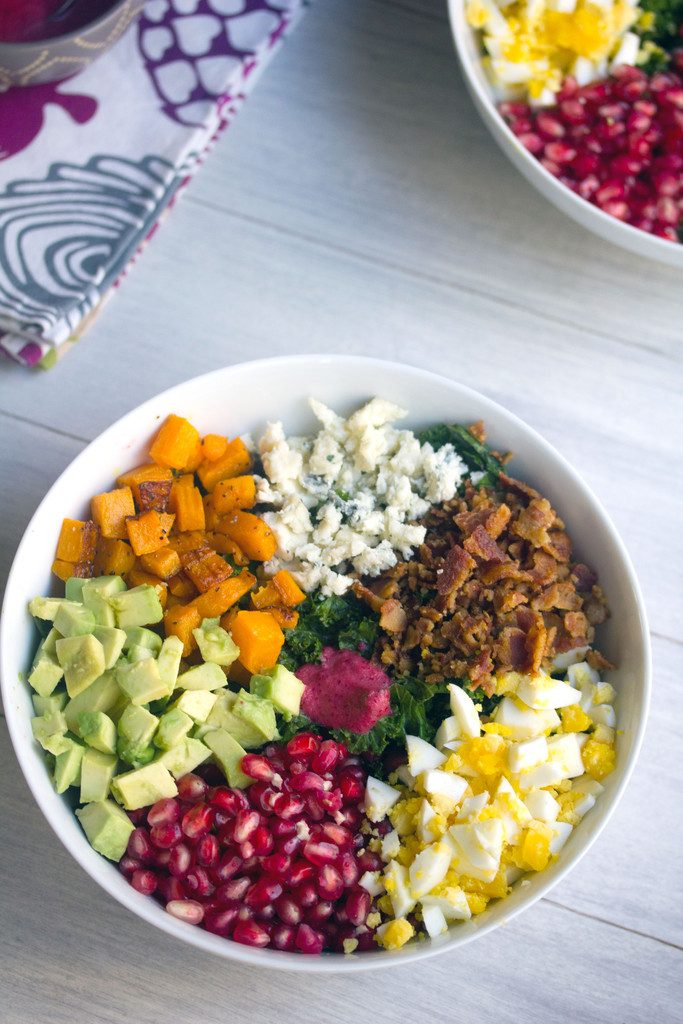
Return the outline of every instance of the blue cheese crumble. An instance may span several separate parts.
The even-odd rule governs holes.
[[[415,523],[434,504],[451,500],[468,469],[450,443],[435,451],[430,444],[421,444],[413,432],[394,426],[408,412],[390,402],[376,397],[345,419],[314,398],[308,402],[321,427],[313,437],[287,437],[281,422],[269,423],[257,444],[266,476],[258,479],[258,500],[273,507],[262,515],[276,535],[279,550],[265,569],[274,572],[286,567],[307,592],[319,589],[325,594],[343,594],[353,583],[350,572],[374,577],[396,565],[399,556],[406,560],[424,540],[425,528]]]

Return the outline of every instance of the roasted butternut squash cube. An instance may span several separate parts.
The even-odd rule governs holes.
[[[169,545],[181,555],[189,551],[209,548],[209,538],[203,532],[197,531],[191,531],[181,534],[172,534],[169,539]]]
[[[84,562],[74,563],[59,559],[54,559],[52,566],[52,572],[60,579],[65,582],[71,577],[86,578],[91,578],[94,574],[94,562]]]
[[[249,474],[220,481],[216,485],[212,493],[213,505],[216,512],[221,515],[239,509],[248,509],[253,507],[256,502],[256,489],[254,477]]]
[[[191,581],[183,572],[180,572],[168,581],[169,592],[175,597],[184,602],[188,601],[197,594],[197,589]]]
[[[277,548],[277,542],[274,534],[266,522],[252,513],[238,510],[225,516],[221,521],[218,530],[225,533],[234,540],[250,559],[258,561],[267,561],[274,556]]]
[[[201,494],[198,488],[194,486],[188,486],[174,482],[171,492],[169,507],[176,515],[176,528],[178,532],[195,531],[203,531],[205,527],[205,513]]]
[[[183,655],[188,657],[197,644],[192,631],[201,625],[202,617],[200,611],[192,604],[176,606],[167,610],[164,615],[164,628],[167,636],[175,635],[183,642]]]
[[[121,475],[117,479],[118,486],[127,486],[131,488],[136,505],[140,507],[140,497],[139,486],[142,482],[149,481],[157,481],[172,480],[172,473],[170,469],[153,463],[149,463],[137,467]]]
[[[95,560],[96,575],[116,575],[123,576],[131,570],[135,563],[135,555],[130,546],[126,541],[101,537],[98,542]]]
[[[207,533],[207,539],[211,547],[222,555],[229,555],[236,566],[245,566],[249,564],[249,559],[237,544],[225,534],[217,531]]]
[[[248,450],[240,438],[236,438],[229,442],[223,455],[215,461],[206,460],[199,465],[197,472],[203,487],[207,491],[212,491],[218,482],[227,478],[239,476],[247,472],[251,465],[251,457]]]
[[[202,440],[203,461],[215,462],[225,454],[229,442],[225,436],[213,434],[208,434]]]
[[[94,496],[91,500],[91,509],[93,520],[97,523],[103,537],[110,539],[127,539],[126,518],[135,515],[135,508],[132,491],[128,485],[109,492],[105,492]]]
[[[93,520],[81,521],[65,518],[63,521],[57,546],[56,555],[58,560],[75,563],[84,562],[90,562],[94,561],[97,543],[100,535],[99,528]]]
[[[196,455],[200,440],[198,430],[186,419],[171,413],[167,418],[158,431],[149,449],[152,460],[162,466],[178,470],[184,470]]]
[[[240,651],[239,661],[252,674],[258,673],[272,667],[276,664],[284,642],[284,633],[271,613],[264,611],[247,611],[239,610],[232,623],[231,634]]]
[[[199,611],[202,619],[221,616],[238,601],[254,586],[256,579],[249,571],[243,570],[240,574],[229,578],[194,599],[192,603]]]
[[[181,560],[184,571],[199,591],[204,593],[226,580],[232,575],[233,571],[224,559],[214,551],[208,550],[197,552],[190,552],[182,556]]]
[[[126,522],[129,540],[135,554],[139,556],[156,550],[168,544],[168,538],[174,519],[173,515],[150,510],[133,517],[128,518]]]
[[[274,586],[271,580],[262,587],[251,594],[251,601],[255,609],[269,609],[281,603],[280,595]]]
[[[154,587],[157,593],[162,608],[166,608],[168,589],[166,583],[155,576],[145,571],[138,566],[134,566],[125,576],[125,580],[129,588],[132,588],[143,585],[149,585]]]
[[[279,626],[283,629],[294,629],[298,625],[299,617],[299,613],[294,609],[277,606],[268,609],[275,619]]]
[[[139,494],[138,508],[142,512],[153,509],[160,512],[167,512],[168,508],[172,484],[172,480],[157,480],[141,481],[138,486]]]
[[[303,602],[306,598],[306,594],[297,584],[290,572],[283,569],[276,573],[271,582],[279,594],[281,603],[288,607],[294,607]]]
[[[152,552],[145,554],[140,557],[140,563],[142,568],[154,576],[164,580],[168,580],[179,572],[181,568],[181,562],[179,554],[169,546],[167,545]]]
[[[205,520],[205,527],[207,531],[212,531],[216,530],[221,518],[214,508],[213,497],[211,494],[203,495],[202,501],[204,506]]]

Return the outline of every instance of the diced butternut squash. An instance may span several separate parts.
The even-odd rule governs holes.
[[[166,583],[153,575],[136,566],[126,574],[125,579],[128,587],[132,588],[143,585],[149,585],[154,587],[159,598],[162,608],[165,608],[166,604],[168,591]]]
[[[223,558],[214,551],[208,550],[197,552],[190,552],[182,557],[182,564],[184,571],[199,591],[204,593],[228,579],[233,573],[232,569]]]
[[[220,517],[214,508],[213,499],[213,495],[207,493],[202,499],[205,515],[205,527],[207,531],[212,531],[216,530],[220,521]]]
[[[227,438],[221,435],[209,434],[202,439],[202,443],[203,460],[210,462],[215,462],[225,454],[228,444]]]
[[[145,481],[155,481],[172,480],[172,473],[169,468],[157,465],[153,463],[149,463],[137,467],[121,475],[117,479],[117,483],[121,486],[127,486],[131,488],[136,505],[140,507],[140,499],[139,484]]]
[[[182,470],[186,469],[196,453],[200,440],[198,432],[188,420],[173,414],[168,416],[157,433],[150,447],[150,456],[153,461],[160,465],[171,469]]]
[[[203,449],[199,439],[196,445],[189,457],[184,468],[193,474],[196,471],[204,459]]]
[[[147,481],[141,481],[138,486],[139,494],[138,508],[142,512],[153,509],[160,512],[167,512],[168,508],[172,484],[172,480],[164,480],[156,481],[151,480]]]
[[[226,631],[230,632],[234,620],[240,609],[234,605],[232,608],[221,617],[220,624]],[[247,678],[247,685],[249,680]]]
[[[109,492],[102,493],[94,496],[91,501],[91,510],[93,519],[99,527],[103,537],[111,539],[127,539],[126,520],[130,516],[135,516],[135,507],[131,487],[125,486]]]
[[[294,607],[301,603],[306,599],[306,595],[296,582],[290,572],[285,570],[281,570],[274,575],[271,582],[280,596],[280,602],[288,607]]]
[[[168,580],[179,572],[181,568],[181,562],[179,554],[168,545],[146,554],[140,556],[140,562],[143,569],[159,579]]]
[[[251,465],[251,458],[248,450],[240,438],[236,438],[228,443],[224,454],[218,459],[214,461],[205,460],[198,468],[197,473],[203,486],[206,491],[212,491],[218,482],[225,479],[242,475],[248,471]]]
[[[205,527],[205,519],[204,506],[201,494],[197,487],[174,483],[171,492],[169,507],[176,515],[176,528],[179,532],[194,531],[203,531]]]
[[[197,589],[188,577],[182,571],[169,580],[168,584],[170,593],[181,601],[185,602],[195,597],[197,593]]]
[[[269,526],[257,516],[248,512],[239,510],[225,516],[219,526],[219,532],[223,532],[236,542],[249,558],[258,561],[268,561],[275,553],[277,546],[276,538]]]
[[[65,581],[72,577],[85,578],[91,578],[94,574],[94,562],[81,562],[77,563],[69,562],[58,558],[53,561],[52,567],[52,571],[60,580]]]
[[[255,609],[269,609],[281,603],[280,595],[274,586],[272,580],[258,590],[254,591],[251,596],[251,601]]]
[[[160,513],[155,510],[151,510],[129,518],[126,522],[129,540],[134,552],[138,556],[154,551],[168,544],[168,538],[174,519],[173,515],[166,513]]]
[[[244,569],[239,575],[233,576],[195,598],[191,604],[199,611],[201,618],[221,616],[238,601],[252,588],[256,581],[254,576]]]
[[[217,531],[207,533],[207,538],[208,542],[212,548],[221,554],[230,556],[235,565],[240,566],[245,566],[249,564],[249,560],[239,546],[225,534]]]
[[[201,625],[202,616],[199,610],[192,604],[176,606],[167,610],[164,615],[164,627],[166,636],[176,635],[183,642],[183,653],[186,658],[197,644],[192,631]]]
[[[95,571],[97,575],[116,575],[123,576],[131,570],[135,563],[135,556],[130,546],[126,541],[101,537],[98,543],[95,560]]]
[[[89,562],[94,560],[99,533],[99,529],[93,520],[81,521],[65,518],[63,521],[57,546],[56,555],[57,559],[72,563]]]
[[[298,625],[299,617],[299,613],[293,609],[279,606],[277,607],[272,607],[268,609],[275,619],[279,626],[283,629],[294,629]]]
[[[181,555],[189,551],[209,548],[211,538],[199,531],[190,531],[182,534],[172,534],[169,539],[169,545]],[[215,547],[212,542],[210,546]]]
[[[246,669],[253,674],[261,672],[275,665],[284,642],[284,633],[271,613],[263,611],[239,611],[232,622],[231,635],[240,650],[239,660]]]
[[[216,485],[212,493],[213,499],[213,506],[217,513],[222,514],[228,513],[238,509],[248,509],[253,507],[256,502],[256,488],[254,478],[250,474],[220,481]]]

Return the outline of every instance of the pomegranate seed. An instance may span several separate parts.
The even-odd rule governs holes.
[[[499,109],[503,117],[508,118],[514,118],[524,116],[528,114],[530,109],[527,103],[517,101],[505,101],[500,104]]]
[[[338,863],[338,867],[345,887],[348,888],[354,885],[360,876],[360,871],[357,858],[351,851],[346,851],[341,854]]]
[[[342,825],[338,825],[330,822],[324,822],[319,829],[320,837],[340,847],[350,847],[353,843],[353,836],[351,832]]]
[[[238,920],[234,928],[232,935],[232,940],[242,944],[262,948],[269,946],[270,938],[268,931],[263,926],[252,920]]]
[[[243,865],[255,858],[255,849],[253,843],[249,840],[245,840],[243,843],[239,844],[239,851],[243,861]]]
[[[193,900],[172,900],[167,902],[165,908],[168,913],[180,920],[190,924],[196,925],[201,922],[204,916],[204,909],[201,904]]]
[[[290,790],[297,792],[303,792],[309,790],[323,791],[325,786],[325,780],[319,775],[312,771],[307,770],[291,778],[289,785]]]
[[[223,856],[214,872],[216,880],[220,882],[225,882],[234,877],[240,869],[242,865],[242,859],[238,854],[228,851]]]
[[[324,740],[312,759],[311,763],[311,767],[313,771],[321,775],[332,770],[338,762],[340,755],[339,749],[336,743],[332,740]]]
[[[322,951],[324,943],[324,938],[321,932],[302,922],[297,928],[295,938],[295,945],[302,953],[309,954],[316,954]]]
[[[369,893],[359,885],[351,890],[345,902],[345,909],[349,922],[353,925],[357,926],[364,925],[370,911],[371,905],[371,898]]]
[[[316,866],[333,863],[339,855],[339,850],[334,844],[327,842],[317,842],[310,840],[303,845],[303,854],[306,859]]]
[[[239,844],[243,843],[250,838],[259,826],[261,822],[261,818],[258,812],[254,810],[239,811],[235,819],[233,834],[234,841]]]
[[[550,160],[558,164],[563,164],[572,162],[577,155],[577,151],[566,143],[562,141],[557,141],[546,144],[544,150],[545,156]]]
[[[265,782],[271,782],[277,774],[267,758],[261,755],[253,754],[247,754],[242,758],[241,765],[242,771],[253,779]]]
[[[211,806],[219,810],[233,818],[240,810],[246,810],[249,805],[246,796],[239,790],[232,789],[225,787],[220,787],[215,789],[211,796],[210,801]]]
[[[318,899],[318,894],[315,885],[311,882],[305,882],[300,885],[292,896],[302,910],[307,909],[315,903]]]
[[[541,135],[550,140],[563,138],[565,134],[565,129],[559,119],[546,112],[540,112],[536,118],[536,125]]]
[[[183,833],[190,839],[197,839],[206,834],[210,829],[213,823],[213,808],[203,803],[198,803],[189,809],[185,814],[182,819],[181,825]]]
[[[187,873],[191,866],[192,857],[189,847],[183,843],[177,843],[170,852],[170,856],[168,864],[168,870],[171,875],[177,878],[181,878]]]
[[[191,893],[199,897],[205,897],[211,895],[214,891],[214,887],[209,878],[207,871],[202,867],[198,866],[191,869],[186,875],[184,879],[184,887]]]
[[[207,783],[202,778],[197,775],[191,773],[184,776],[177,781],[178,794],[178,798],[183,801],[192,803],[196,803],[204,799],[208,789]]]
[[[295,945],[295,929],[287,924],[279,924],[274,927],[272,933],[272,945],[276,948],[280,950],[290,951],[294,949]]]
[[[155,873],[148,869],[138,869],[133,872],[129,883],[140,893],[144,895],[151,895],[157,888],[158,881]]]
[[[377,947],[374,938],[374,932],[369,930],[363,932],[354,934],[358,941],[357,952],[368,952],[376,949]]]
[[[659,199],[657,203],[657,218],[662,224],[674,227],[678,225],[680,218],[680,212],[677,205],[673,199],[665,196]]]
[[[172,823],[157,825],[152,828],[150,832],[150,838],[153,845],[161,849],[167,850],[177,844],[181,838],[181,827],[175,822]]]
[[[200,839],[196,847],[196,855],[198,863],[206,867],[212,867],[218,863],[219,855],[219,843],[216,835],[208,834]]]
[[[600,204],[600,207],[604,212],[617,219],[624,221],[628,220],[630,211],[627,203],[621,200],[610,200]]]
[[[261,865],[265,871],[278,876],[285,875],[289,872],[291,865],[291,857],[283,852],[278,851],[270,855],[262,858]]]
[[[158,885],[159,891],[165,902],[185,899],[185,891],[179,879],[172,877],[159,878]]]
[[[333,912],[333,903],[323,900],[316,903],[310,908],[307,914],[307,922],[315,926],[319,925],[329,919]]]
[[[245,877],[234,878],[226,882],[216,890],[216,897],[220,903],[239,901],[243,899],[250,887],[251,883],[249,879]]]
[[[273,802],[273,811],[277,816],[286,820],[294,818],[301,814],[305,806],[302,798],[289,794],[281,793]]]
[[[268,824],[273,835],[277,838],[292,836],[297,832],[297,825],[295,821],[280,819],[272,819]]]
[[[205,913],[204,922],[204,927],[209,931],[224,937],[228,937],[237,918],[238,910],[237,904],[233,906]]]
[[[355,775],[346,770],[341,772],[338,778],[338,785],[343,797],[345,803],[354,803],[359,801],[364,795],[364,785]]]
[[[154,864],[158,867],[167,867],[170,860],[172,850],[169,848],[165,849],[163,848],[155,849]]]
[[[339,812],[340,818],[337,822],[344,825],[353,832],[356,832],[360,826],[362,819],[362,814],[360,809],[355,806],[346,806]]]
[[[312,822],[322,822],[326,816],[326,810],[324,802],[327,795],[322,793],[309,791],[304,796],[307,817]]]
[[[676,197],[681,190],[682,186],[680,175],[670,172],[663,172],[651,175],[655,189],[659,196],[668,197]]]
[[[250,887],[245,897],[245,904],[253,908],[257,908],[264,907],[272,902],[282,895],[283,890],[281,882],[276,878],[272,876],[264,875]]]
[[[292,836],[277,840],[275,852],[290,857],[297,853],[302,844],[302,840],[296,834]]]
[[[141,808],[136,810],[132,810],[127,812],[128,816],[135,826],[140,825],[146,823],[146,808]]]
[[[676,231],[673,227],[660,225],[655,225],[652,232],[656,236],[674,242],[678,240]]]
[[[272,834],[266,826],[261,824],[252,835],[252,842],[256,855],[263,856],[267,855],[274,849],[274,839]]]
[[[287,744],[287,751],[290,758],[297,759],[308,760],[319,749],[320,741],[319,737],[311,733],[306,732],[302,732],[293,737]]]
[[[272,807],[273,801],[280,793],[265,782],[255,782],[249,789],[249,797],[252,806],[256,807],[268,814],[272,813]]]
[[[384,866],[382,859],[379,855],[369,850],[365,850],[356,858],[359,871],[362,873],[381,870]]]
[[[124,855],[119,863],[119,869],[126,877],[130,877],[134,871],[142,867],[142,861],[127,855]]]
[[[285,881],[290,888],[297,888],[314,877],[314,869],[311,864],[303,860],[300,860],[293,863],[291,867],[285,876]]]
[[[288,895],[281,895],[275,902],[275,909],[281,921],[288,925],[296,925],[300,923],[302,916],[302,911],[295,899]]]
[[[179,820],[181,811],[179,803],[175,798],[158,800],[149,810],[147,814],[147,821],[150,826],[157,826],[174,823]]]
[[[127,853],[131,856],[143,862],[148,862],[154,860],[154,850],[150,840],[150,835],[148,831],[142,827],[138,827],[131,833],[127,847]]]
[[[325,864],[319,869],[317,880],[317,888],[318,892],[323,899],[328,899],[333,901],[339,899],[344,889],[344,883],[341,874],[333,864]]]

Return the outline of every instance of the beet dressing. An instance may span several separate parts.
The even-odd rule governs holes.
[[[0,4],[0,42],[29,42],[49,39],[78,30],[93,22],[116,5],[117,0],[45,0],[3,0]]]

